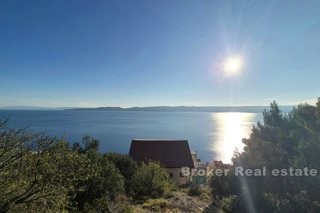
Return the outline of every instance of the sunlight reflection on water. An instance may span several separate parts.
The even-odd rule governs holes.
[[[244,146],[242,142],[242,138],[245,138],[249,136],[253,124],[255,124],[256,118],[256,113],[243,113],[231,112],[229,113],[212,113],[212,118],[217,125],[217,130],[218,134],[213,135],[212,148],[215,154],[215,160],[221,160],[226,163],[231,163],[231,159],[235,150],[242,151]]]
[[[249,135],[251,127],[258,121],[262,121],[262,113],[216,112],[176,112],[118,111],[76,111],[68,110],[46,111],[36,111],[31,110],[27,111],[0,111],[0,118],[10,118],[10,126],[15,127],[29,127],[29,129],[46,133],[58,137],[66,133],[65,139],[71,143],[81,141],[82,135],[89,135],[100,140],[100,146],[99,150],[103,153],[108,152],[128,153],[131,141],[133,138],[188,139],[190,148],[198,153],[199,157],[203,162],[215,160],[222,160],[229,163],[236,146],[241,151],[243,147],[241,139]]]

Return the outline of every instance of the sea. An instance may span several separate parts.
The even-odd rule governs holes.
[[[258,121],[262,121],[262,113],[226,112],[172,112],[150,111],[119,111],[97,110],[0,110],[0,119],[9,119],[8,126],[14,128],[26,128],[30,131],[34,131],[60,137],[64,136],[70,143],[81,142],[82,137],[86,135],[92,136],[100,141],[100,150],[102,153],[109,152],[128,153],[132,139],[184,139],[188,140],[191,150],[196,152],[199,159],[204,162],[209,162],[215,160],[221,160],[226,163],[230,163],[235,150],[241,152],[243,148],[242,138],[248,138],[253,125],[256,125]]]

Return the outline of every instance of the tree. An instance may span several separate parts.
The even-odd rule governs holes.
[[[300,177],[280,176],[276,177],[272,176],[271,169],[303,168],[307,167],[319,170],[320,164],[318,157],[320,150],[320,137],[319,118],[317,114],[319,105],[316,107],[305,104],[292,109],[291,113],[285,114],[281,113],[278,105],[273,102],[269,111],[265,110],[263,114],[264,120],[263,124],[259,123],[253,127],[249,139],[243,139],[245,147],[243,152],[236,155],[233,159],[233,167],[256,168],[267,167],[267,176],[263,177],[222,177],[212,177],[211,184],[213,191],[213,196],[218,199],[212,204],[218,209],[228,212],[223,206],[226,204],[236,212],[304,212],[307,210],[310,212],[320,212],[319,192],[320,188],[319,183],[320,179],[319,176],[313,177],[308,176]]]
[[[146,163],[141,163],[141,164],[134,174],[132,179],[131,192],[135,199],[139,199],[156,198],[162,196],[166,186],[169,184],[169,177],[167,171],[162,167],[161,167],[159,163],[154,162],[153,162]]]
[[[82,211],[86,211],[98,208],[98,207],[102,210],[107,210],[108,204],[109,202],[114,200],[116,196],[125,192],[124,187],[124,178],[116,167],[114,163],[101,155],[98,150],[99,145],[99,141],[89,136],[84,136],[82,140],[82,144],[77,143],[73,145],[73,150],[77,152],[81,156],[86,159],[88,159],[88,163],[82,166],[86,169],[86,179],[78,179],[78,181],[74,183],[75,185],[74,197],[70,200],[75,205],[77,210]]]
[[[10,129],[6,126],[6,122],[1,122],[0,127],[0,186],[1,190],[0,195],[0,208],[2,212],[6,212],[10,210],[21,211],[31,210],[36,211],[45,211],[45,209],[49,209],[58,211],[64,208],[68,200],[67,193],[70,186],[71,188],[71,180],[74,174],[68,169],[71,167],[78,167],[74,154],[70,153],[67,145],[62,139],[46,136],[42,134],[33,133],[29,133],[22,129]]]
[[[28,132],[24,129],[11,129],[6,126],[6,122],[0,122],[0,212],[23,212],[27,211],[34,212],[45,212],[49,211],[60,212],[64,210],[71,212],[82,212],[102,210],[108,211],[108,205],[120,194],[124,193],[124,179],[116,167],[113,162],[103,157],[98,151],[99,141],[88,136],[83,138],[82,144],[75,144],[71,150],[69,144],[62,138],[52,137],[37,133],[32,133]]]
[[[115,153],[108,153],[104,155],[105,159],[112,162],[116,167],[124,178],[126,191],[129,195],[130,191],[130,187],[132,183],[132,178],[138,167],[137,163],[133,160],[127,155]]]

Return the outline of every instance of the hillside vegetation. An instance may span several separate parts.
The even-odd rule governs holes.
[[[31,133],[21,129],[11,129],[7,127],[7,123],[3,121],[0,124],[0,212],[79,212],[130,212],[129,198],[133,201],[143,201],[147,199],[161,197],[165,191],[170,189],[167,171],[158,164],[154,162],[138,164],[125,155],[113,153],[100,154],[98,151],[99,141],[88,136],[84,137],[81,143],[71,145],[62,138],[52,137],[37,133]]]
[[[259,123],[253,127],[250,137],[242,140],[245,145],[244,152],[235,154],[233,161],[232,172],[237,167],[241,167],[245,169],[252,169],[265,167],[267,171],[265,176],[236,176],[235,172],[231,173],[227,176],[213,176],[210,183],[214,200],[207,212],[299,212],[320,212],[320,163],[319,159],[320,149],[320,102],[315,106],[304,104],[294,108],[290,113],[282,114],[277,104],[273,102],[269,111],[264,111],[263,116],[264,120],[263,124]],[[304,174],[305,169],[310,170],[317,171],[316,175]],[[279,174],[272,175],[273,169],[285,170]],[[303,174],[299,171],[295,169],[303,169]]]

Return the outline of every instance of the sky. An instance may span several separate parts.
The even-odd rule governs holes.
[[[277,1],[239,0],[235,1],[219,0],[125,0],[96,0],[92,1],[82,0],[0,0],[0,106],[22,105],[51,107],[144,106],[175,105],[210,106],[241,105],[267,105],[274,99],[281,105],[296,104],[302,102],[314,103],[320,92],[320,1],[282,0]],[[231,76],[225,73],[223,64],[226,59],[235,56],[241,58],[243,66],[239,72]]]

